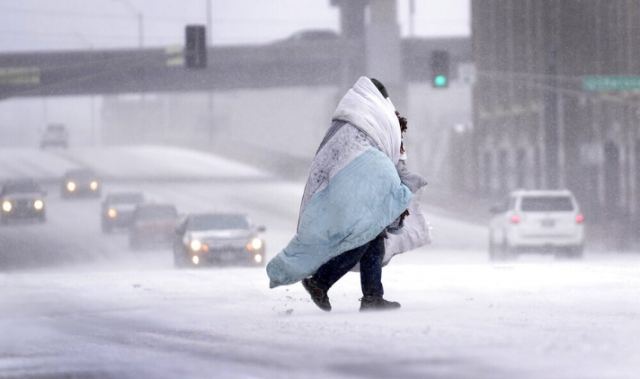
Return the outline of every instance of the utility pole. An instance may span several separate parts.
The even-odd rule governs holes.
[[[212,46],[213,45],[212,34],[212,7],[211,0],[206,0],[206,20],[207,36],[208,46]]]
[[[207,113],[206,122],[208,123],[207,128],[209,134],[208,139],[210,147],[214,141],[214,115],[213,117],[214,109],[214,94],[213,90],[209,90],[207,98]],[[206,0],[206,26],[207,52],[209,49],[207,48],[213,45],[212,20],[212,5],[211,0]]]
[[[546,46],[544,61],[545,67],[544,67],[546,78],[546,89],[544,89],[543,103],[544,141],[545,150],[546,188],[551,189],[555,189],[560,185],[559,176],[559,151],[560,145],[559,136],[559,130],[560,125],[559,121],[560,107],[558,89],[558,66],[559,44],[558,38],[559,22],[559,11],[555,0],[547,0],[543,11],[546,25],[544,39]]]
[[[366,18],[365,16],[370,0],[331,0],[331,5],[340,8],[340,23],[341,37],[346,43],[347,47],[341,63],[341,69],[342,73],[341,86],[344,88],[350,88],[354,81],[366,71]]]
[[[409,37],[414,37],[415,29],[414,30],[415,24],[415,18],[414,20],[415,14],[415,0],[409,0]]]

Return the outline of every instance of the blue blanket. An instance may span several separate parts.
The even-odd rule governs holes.
[[[267,268],[271,288],[296,282],[315,273],[320,266],[337,255],[371,241],[399,216],[409,205],[412,195],[408,187],[402,184],[392,161],[382,152],[372,147],[364,151],[333,176],[326,187],[312,195],[300,216],[298,231],[287,247],[270,261]]]

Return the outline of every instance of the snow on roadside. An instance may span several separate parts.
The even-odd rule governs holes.
[[[61,177],[65,171],[77,167],[74,163],[57,155],[57,150],[42,150],[19,148],[2,148],[0,151],[0,181],[16,178],[23,178],[27,177],[39,179],[52,179]]]
[[[161,146],[122,146],[120,147],[88,148],[71,149],[64,155],[77,163],[94,169],[102,175],[110,178],[147,180],[161,178],[170,178],[175,180],[217,178],[262,178],[267,177],[264,173],[253,167],[245,164],[215,155],[182,148]]]

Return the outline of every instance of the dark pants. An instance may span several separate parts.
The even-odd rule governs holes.
[[[381,280],[382,264],[385,252],[384,238],[381,234],[373,240],[357,248],[347,251],[332,259],[320,267],[317,272],[313,275],[313,279],[322,289],[327,290],[359,262],[360,264],[360,275],[362,292],[364,296],[382,296],[384,291]]]

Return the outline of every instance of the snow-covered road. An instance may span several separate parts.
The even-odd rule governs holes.
[[[387,296],[404,304],[401,311],[372,314],[358,314],[358,277],[351,274],[330,292],[335,311],[329,314],[317,310],[299,285],[269,291],[263,269],[219,269],[174,271],[165,257],[146,257],[99,267],[91,265],[63,269],[0,275],[2,291],[0,306],[0,376],[18,377],[22,375],[86,373],[96,376],[174,378],[248,377],[259,378],[293,377],[334,378],[370,377],[383,378],[635,378],[640,371],[639,274],[637,258],[588,262],[525,262],[493,266],[485,263],[435,263],[437,254],[421,264],[399,261],[385,269],[384,278]]]
[[[558,261],[548,257],[526,257],[511,263],[489,264],[483,247],[486,236],[485,226],[465,223],[437,213],[435,207],[431,215],[436,241],[435,245],[396,258],[382,273],[387,297],[403,303],[400,311],[362,314],[358,312],[359,277],[351,273],[329,292],[335,311],[327,313],[317,310],[300,285],[270,290],[262,268],[219,268],[192,270],[173,270],[169,249],[133,254],[127,247],[126,234],[104,235],[99,230],[99,200],[62,201],[55,187],[49,188],[49,221],[43,225],[21,224],[0,228],[0,254],[11,267],[0,270],[0,378],[106,378],[363,378],[637,378],[640,374],[640,256],[588,251],[585,261]],[[199,210],[238,210],[248,212],[257,224],[265,224],[268,253],[273,254],[288,241],[294,231],[302,185],[246,173],[239,181],[224,173],[224,180],[201,182],[107,184],[106,191],[122,188],[140,189],[153,199],[174,202],[182,213]],[[30,165],[14,166],[9,167],[16,172]],[[202,162],[202,167],[214,167],[211,162]]]

